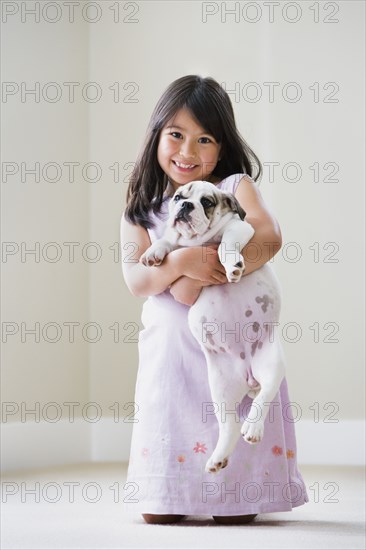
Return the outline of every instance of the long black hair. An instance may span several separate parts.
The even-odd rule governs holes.
[[[159,211],[163,200],[163,195],[168,183],[168,177],[161,168],[157,159],[157,152],[161,131],[169,120],[182,108],[188,109],[192,115],[207,133],[211,134],[221,146],[220,155],[221,157],[211,175],[223,179],[233,174],[245,173],[252,177],[254,166],[257,171],[253,178],[255,182],[262,174],[262,166],[258,158],[237,130],[233,108],[227,92],[211,77],[204,78],[197,75],[187,75],[176,80],[169,85],[156,105],[149,122],[144,142],[132,173],[127,191],[125,217],[130,222],[149,228],[154,225],[149,218],[149,210],[152,209],[155,213]]]

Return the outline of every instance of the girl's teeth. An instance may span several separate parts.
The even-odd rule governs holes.
[[[175,162],[177,166],[185,169],[192,168],[196,165],[187,165],[180,163],[176,161]]]

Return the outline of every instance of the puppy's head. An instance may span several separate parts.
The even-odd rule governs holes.
[[[169,205],[169,215],[168,224],[172,227],[186,239],[199,235],[203,235],[217,224],[224,215],[230,212],[244,220],[246,214],[238,201],[233,194],[220,190],[212,183],[205,181],[194,181],[181,186],[174,194]]]

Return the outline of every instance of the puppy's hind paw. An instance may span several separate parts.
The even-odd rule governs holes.
[[[260,442],[262,440],[264,431],[264,425],[262,421],[253,422],[245,421],[242,426],[241,433],[245,441],[251,444],[255,444]]]
[[[221,461],[215,462],[215,460],[211,457],[206,464],[205,471],[209,473],[216,473],[227,466],[228,462],[228,458],[225,458]]]

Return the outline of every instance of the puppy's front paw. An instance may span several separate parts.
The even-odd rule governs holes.
[[[227,278],[230,283],[238,283],[240,280],[245,270],[245,266],[243,257],[241,254],[238,262],[226,268],[226,274]]]
[[[157,247],[150,247],[141,255],[140,260],[141,263],[146,266],[157,266],[161,264],[165,257],[167,252],[164,246],[159,246]]]

